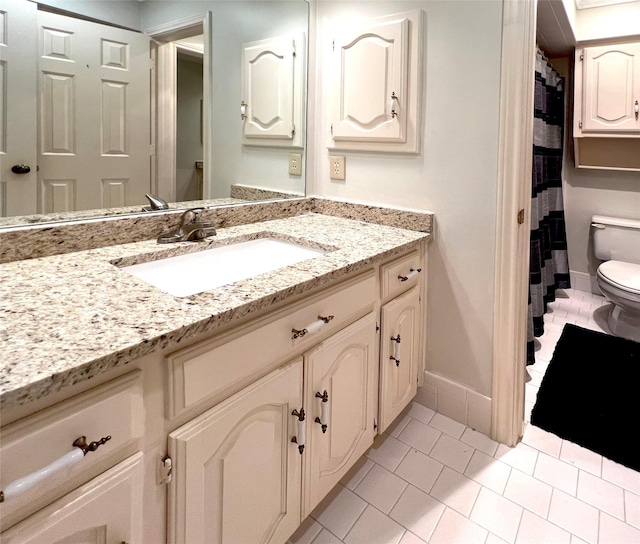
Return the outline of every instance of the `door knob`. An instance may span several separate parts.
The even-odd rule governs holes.
[[[20,165],[14,165],[11,169],[11,171],[15,174],[26,174],[30,172],[31,170],[29,166],[27,165],[22,164]]]

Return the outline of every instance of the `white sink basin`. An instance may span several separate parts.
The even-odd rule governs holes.
[[[227,284],[323,255],[324,251],[310,248],[270,238],[259,239],[222,246],[211,249],[123,267],[123,270],[169,294],[179,297],[183,297],[203,292]]]

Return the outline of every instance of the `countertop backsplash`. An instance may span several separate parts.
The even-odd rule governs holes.
[[[168,212],[118,216],[60,223],[24,225],[0,230],[0,264],[9,262],[55,255],[146,240],[155,239],[160,232],[176,227],[181,210],[169,210]],[[256,202],[208,208],[202,213],[202,220],[213,223],[216,228],[222,228],[296,216],[307,213],[318,213],[422,232],[432,233],[433,221],[432,213],[345,202],[314,197],[262,202]]]

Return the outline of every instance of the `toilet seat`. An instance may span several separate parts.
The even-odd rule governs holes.
[[[613,261],[607,261],[601,264],[598,269],[598,274],[601,278],[619,289],[633,294],[640,295],[640,264],[629,263],[625,262],[611,260]]]

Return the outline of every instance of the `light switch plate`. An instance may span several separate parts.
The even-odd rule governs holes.
[[[346,158],[343,156],[329,156],[330,164],[330,179],[337,180],[346,180]]]
[[[289,175],[300,176],[302,175],[302,155],[295,153],[289,153]]]

